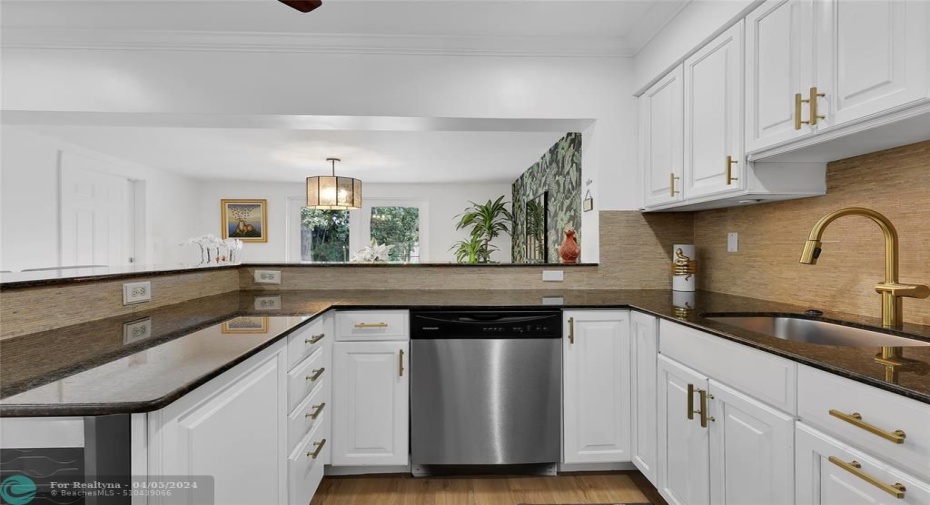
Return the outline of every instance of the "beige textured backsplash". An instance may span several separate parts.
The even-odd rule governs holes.
[[[215,271],[164,275],[98,282],[86,282],[56,286],[4,290],[0,296],[0,339],[72,325],[78,323],[149,310],[194,299],[239,290],[239,277],[236,269],[224,269]],[[147,280],[152,282],[152,302],[122,306],[122,283],[127,282],[137,282]]]
[[[826,196],[751,206],[698,212],[694,216],[694,237],[700,262],[699,288],[713,291],[878,317],[880,313],[880,298],[873,286],[884,279],[884,245],[880,229],[868,219],[855,216],[843,217],[828,226],[823,236],[823,252],[816,266],[799,264],[799,258],[803,245],[816,221],[829,212],[851,206],[871,208],[887,216],[896,226],[900,241],[900,282],[930,284],[930,140],[916,144],[833,162],[828,165]],[[930,325],[930,299],[904,299],[905,322]],[[732,231],[739,232],[739,253],[726,253],[726,234]]]

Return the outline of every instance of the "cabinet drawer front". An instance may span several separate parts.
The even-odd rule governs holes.
[[[801,422],[797,424],[796,437],[797,464],[796,503],[834,505],[893,503],[904,505],[930,503],[930,487],[923,476],[914,476],[910,469],[904,470],[868,455]],[[904,485],[904,496],[900,499],[893,496],[881,486],[893,486],[897,484]]]
[[[857,447],[864,449],[929,480],[930,476],[930,406],[886,391],[805,366],[801,366],[799,372],[798,415],[805,421]],[[905,437],[900,445],[868,430],[860,423],[865,423],[889,434],[899,430],[904,431]],[[853,413],[861,417],[859,425],[849,422]]]
[[[706,333],[665,320],[660,320],[660,354],[666,355],[698,371],[733,387],[783,411],[790,413],[796,413],[796,400],[797,368],[794,362]]]
[[[348,341],[407,340],[409,336],[409,315],[407,310],[400,311],[342,311],[336,313],[336,326],[337,340]]]
[[[323,461],[330,444],[326,434],[328,425],[324,419],[288,458],[288,504],[293,505],[305,505],[309,503],[323,478],[324,465]]]
[[[287,368],[290,369],[296,364],[315,351],[325,345],[327,339],[333,339],[332,329],[327,329],[325,324],[329,316],[324,316],[316,319],[300,330],[294,333],[288,337],[287,362]]]
[[[288,394],[288,407],[287,411],[290,412],[312,391],[321,384],[328,372],[325,370],[324,349],[321,348],[296,366],[288,372],[287,386]]]
[[[328,379],[321,378],[318,382],[319,386],[314,389],[311,394],[300,403],[288,417],[287,429],[288,433],[288,448],[292,449],[301,442],[303,437],[323,422],[324,418],[328,415],[328,411],[331,407],[327,404],[325,391],[328,386]]]

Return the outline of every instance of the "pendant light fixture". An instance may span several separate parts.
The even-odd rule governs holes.
[[[362,182],[358,179],[347,177],[335,177],[335,163],[342,160],[338,158],[327,158],[327,162],[332,162],[332,176],[315,176],[306,178],[307,192],[307,207],[322,210],[354,210],[362,207]]]

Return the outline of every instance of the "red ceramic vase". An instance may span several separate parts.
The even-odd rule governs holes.
[[[566,238],[565,239],[559,248],[559,254],[561,258],[561,262],[567,264],[575,264],[580,254],[580,248],[575,237],[575,230],[569,229],[565,231]]]

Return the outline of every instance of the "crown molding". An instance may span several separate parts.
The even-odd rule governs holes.
[[[3,48],[24,49],[146,51],[193,51],[350,54],[450,55],[457,56],[502,56],[619,58],[632,57],[639,49],[639,44],[632,44],[626,38],[584,37],[506,37],[331,34],[268,33],[188,31],[151,31],[96,29],[77,29],[9,28],[2,31]]]

